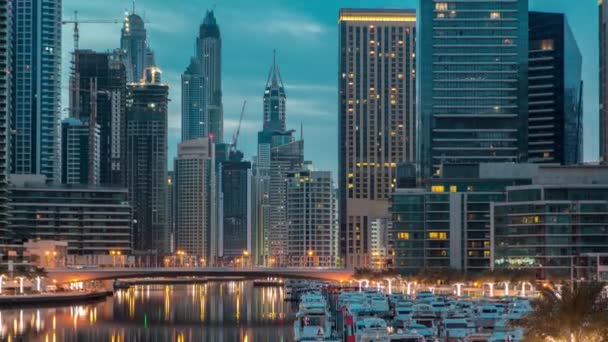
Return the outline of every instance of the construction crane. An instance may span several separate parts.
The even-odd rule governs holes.
[[[74,41],[74,51],[79,50],[79,24],[121,24],[124,20],[78,20],[78,12],[74,10],[74,20],[66,20],[62,21],[62,25],[74,24],[74,31],[73,35]]]
[[[240,133],[241,126],[245,111],[245,109],[247,101],[245,100],[243,103],[242,110],[240,116],[239,122],[235,134],[233,135],[232,142],[230,146],[230,153],[232,154],[237,152],[237,146],[238,140]]]

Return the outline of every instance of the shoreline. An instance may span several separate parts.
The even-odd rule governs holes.
[[[9,296],[0,296],[0,308],[18,308],[36,306],[62,306],[67,304],[80,303],[102,300],[113,295],[113,291],[97,291],[93,292],[63,293],[44,294]]]

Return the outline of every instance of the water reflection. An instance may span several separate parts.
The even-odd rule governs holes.
[[[116,292],[115,296],[103,302],[83,305],[55,308],[0,310],[0,339],[11,341],[19,340],[38,341],[76,341],[85,340],[108,341],[235,341],[292,341],[292,323],[296,308],[283,301],[284,293],[283,288],[254,288],[251,281],[236,281],[186,285],[152,285],[138,286]]]

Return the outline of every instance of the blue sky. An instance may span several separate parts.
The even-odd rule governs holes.
[[[416,0],[221,0],[214,1],[195,0],[137,0],[137,12],[145,14],[151,47],[155,51],[157,64],[163,71],[163,78],[170,85],[169,144],[170,166],[180,138],[180,76],[194,52],[195,38],[206,10],[214,6],[223,41],[223,99],[225,111],[225,140],[230,139],[236,128],[242,103],[245,98],[248,102],[238,146],[248,158],[255,153],[256,135],[262,124],[262,96],[266,79],[272,60],[272,50],[277,49],[280,68],[287,92],[287,122],[289,127],[299,130],[300,124],[304,125],[306,160],[312,160],[319,169],[337,171],[337,84],[338,40],[337,19],[339,8],[347,7],[415,8]],[[568,19],[583,55],[585,146],[585,160],[598,160],[598,61],[597,2],[589,0],[530,0],[531,10],[567,13]],[[64,0],[64,18],[72,18],[74,10],[78,10],[80,19],[121,19],[126,9],[131,7],[131,0]],[[82,24],[80,47],[102,51],[119,47],[120,25]],[[63,26],[63,90],[63,106],[67,107],[67,93],[70,53],[73,48],[73,26]]]

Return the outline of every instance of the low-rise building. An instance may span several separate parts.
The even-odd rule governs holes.
[[[23,243],[29,240],[44,240],[67,241],[67,255],[111,255],[112,251],[125,255],[131,254],[132,242],[132,214],[126,189],[85,186],[47,185],[45,176],[19,175],[12,175],[10,179],[10,216],[9,223],[10,239],[15,243]]]
[[[505,201],[491,204],[492,223],[493,268],[535,269],[538,277],[557,276],[569,276],[572,268],[583,255],[608,254],[608,168],[599,166],[542,167],[529,185],[507,187]]]

